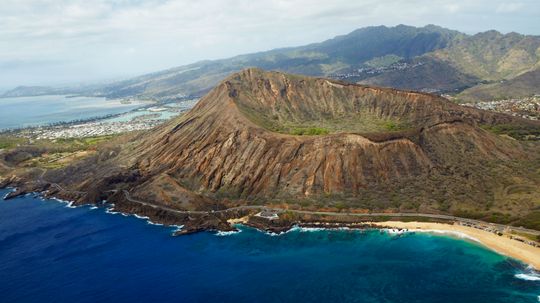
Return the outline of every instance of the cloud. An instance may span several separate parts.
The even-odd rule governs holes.
[[[457,4],[453,3],[449,4],[447,4],[443,6],[447,11],[451,13],[455,13],[459,11],[461,8],[461,6]]]
[[[363,0],[354,1],[344,0],[163,0],[3,0],[0,9],[0,57],[3,62],[17,62],[17,73],[8,65],[0,69],[0,82],[14,84],[40,84],[52,81],[83,81],[131,75],[157,70],[204,59],[222,58],[244,53],[320,41],[366,26],[408,24],[418,26],[435,24],[472,33],[493,28],[505,32],[540,33],[540,24],[536,20],[540,12],[540,1],[524,0],[517,2],[498,0]],[[34,62],[61,62],[53,67]],[[26,83],[28,74],[32,74],[33,81],[41,83]]]
[[[520,10],[524,7],[524,4],[519,2],[506,2],[504,3],[500,3],[497,7],[496,12],[501,13],[512,13],[516,12]]]

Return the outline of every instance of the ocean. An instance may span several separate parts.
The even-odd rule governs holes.
[[[112,114],[117,114],[130,111],[148,103],[134,102],[130,104],[123,104],[118,100],[107,100],[106,98],[94,97],[70,97],[59,95],[48,95],[44,96],[7,98],[0,98],[0,130],[6,129],[45,125],[52,123],[94,118],[100,117]]]
[[[0,200],[0,302],[280,302],[539,302],[540,276],[522,263],[495,253],[470,240],[423,233],[408,234],[400,237],[375,230],[370,231],[295,229],[277,237],[246,227],[240,227],[241,233],[204,232],[180,237],[170,236],[175,228],[149,224],[146,220],[134,217],[107,213],[105,209],[87,206],[72,208],[55,200],[42,199],[34,194],[6,201]],[[0,189],[0,198],[9,191]]]

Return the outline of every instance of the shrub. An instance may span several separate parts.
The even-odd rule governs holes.
[[[318,135],[324,135],[329,133],[328,129],[316,127],[312,127],[310,128],[295,128],[291,130],[291,134],[296,135],[311,135],[309,136]]]

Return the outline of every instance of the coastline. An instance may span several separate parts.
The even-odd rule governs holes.
[[[149,213],[147,207],[137,208],[123,207],[114,203],[104,205],[107,213],[114,214],[118,213],[124,216],[132,215],[153,225],[163,225],[177,228],[172,235],[183,235],[203,231],[216,231],[223,235],[239,232],[234,226],[238,224],[248,226],[273,235],[278,235],[287,232],[296,227],[319,229],[367,229],[371,228],[382,229],[396,229],[399,234],[405,229],[410,232],[427,232],[453,235],[478,242],[485,247],[498,253],[521,261],[529,265],[535,270],[540,270],[540,247],[527,244],[513,239],[506,233],[500,235],[481,229],[471,227],[460,224],[456,221],[445,223],[438,222],[400,221],[393,220],[383,221],[372,221],[364,217],[357,221],[341,222],[332,220],[328,221],[323,221],[313,218],[306,220],[296,220],[278,223],[264,218],[252,220],[258,216],[252,212],[236,212],[220,218],[219,224],[208,224],[203,217],[186,221],[186,216],[177,217],[173,216],[158,216],[153,207]],[[86,205],[98,206],[94,203],[81,203],[66,197],[60,197],[47,191],[33,192],[42,198],[53,199],[69,208]],[[3,199],[9,198],[10,193],[17,192],[16,188],[10,187],[4,188],[10,190]]]
[[[500,254],[519,260],[531,266],[536,270],[540,270],[540,248],[536,247],[511,239],[505,235],[499,236],[493,233],[478,229],[457,224],[434,223],[428,222],[411,222],[387,221],[385,222],[369,222],[372,224],[381,228],[387,228],[408,229],[409,231],[432,232],[442,232],[458,234],[463,234],[469,238],[477,241],[488,248],[495,251]]]

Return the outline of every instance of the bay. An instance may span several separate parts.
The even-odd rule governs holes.
[[[537,274],[520,262],[498,254],[476,243],[447,236],[419,233],[398,237],[379,231],[341,231],[296,229],[279,236],[273,236],[242,226],[241,232],[220,236],[211,231],[178,237],[170,236],[174,228],[154,225],[133,216],[114,215],[90,206],[71,208],[60,202],[28,195],[7,201],[0,200],[0,302],[512,302],[538,302],[540,282],[533,279]],[[0,190],[0,197],[6,194],[8,190]]]
[[[105,98],[97,97],[84,97],[80,96],[72,97],[60,95],[47,95],[45,96],[6,98],[0,98],[0,130],[5,129],[28,127],[46,125],[52,123],[80,120],[95,118],[127,112],[147,104],[147,102],[137,101],[131,101],[129,104],[123,103],[119,100],[109,100]]]

